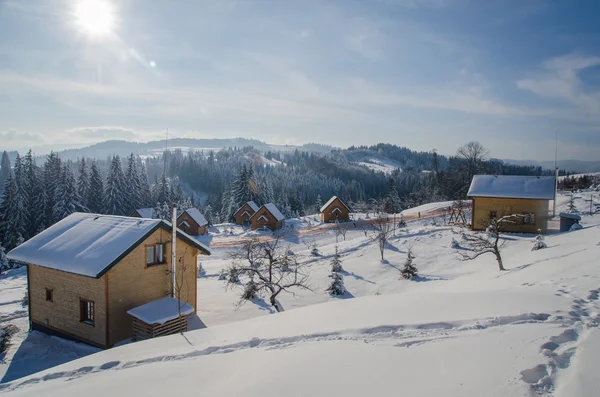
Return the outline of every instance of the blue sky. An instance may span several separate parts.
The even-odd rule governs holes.
[[[248,137],[279,144],[316,142],[342,146],[388,142],[420,150],[438,149],[443,154],[453,154],[457,147],[473,139],[482,142],[496,158],[553,159],[555,133],[559,134],[561,158],[600,160],[600,4],[596,1],[486,0],[334,0],[330,1],[260,0],[183,1],[151,0],[106,0],[114,21],[113,28],[104,36],[91,36],[75,17],[75,11],[82,0],[0,0],[0,149],[65,147],[112,139],[143,141],[161,139],[167,127],[173,137]]]

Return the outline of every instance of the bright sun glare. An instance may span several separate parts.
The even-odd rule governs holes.
[[[106,35],[112,31],[114,24],[114,19],[112,7],[107,0],[79,0],[75,7],[75,17],[78,25],[87,35],[98,37]]]

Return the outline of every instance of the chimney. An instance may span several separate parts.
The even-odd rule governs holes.
[[[177,218],[177,208],[174,203],[172,210],[172,235],[171,258],[171,265],[172,289],[171,294],[173,298],[175,298],[176,284],[176,240]]]

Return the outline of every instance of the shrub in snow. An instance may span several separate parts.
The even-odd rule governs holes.
[[[399,229],[400,228],[403,228],[407,226],[406,221],[402,219],[401,219],[398,224]]]
[[[544,236],[541,234],[539,234],[535,237],[533,247],[532,246],[532,251],[541,249],[546,248],[547,248],[547,245],[544,240],[545,240]],[[541,233],[541,231],[542,230],[538,229],[538,233]]]
[[[570,231],[574,231],[583,229],[582,225],[578,223],[576,223],[571,226]]]
[[[460,248],[460,244],[456,239],[452,238],[451,244],[451,248],[455,249],[459,249]]]
[[[27,307],[29,304],[29,296],[28,292],[25,292],[21,303],[22,307]]]
[[[237,283],[240,281],[239,277],[239,273],[238,269],[234,267],[230,267],[227,272],[227,279],[228,283]]]
[[[205,274],[206,273],[204,268],[203,267],[201,262],[199,262],[198,265],[198,277],[203,277]]]
[[[244,289],[241,296],[241,299],[245,300],[249,300],[254,299],[258,297],[259,287],[258,289],[258,284],[255,282],[253,277],[251,277],[249,281],[245,284]]]
[[[228,270],[226,269],[221,269],[220,274],[219,272],[218,280],[227,280],[228,278]]]
[[[320,253],[317,247],[313,247],[311,250],[311,255],[314,256],[320,256]]]
[[[401,274],[404,279],[408,279],[409,280],[417,276],[418,272],[417,268],[413,265],[413,259],[415,258],[410,249],[409,249],[407,253],[407,258],[405,263],[402,269],[401,270]]]

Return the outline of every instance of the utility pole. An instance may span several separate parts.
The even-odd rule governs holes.
[[[556,203],[558,184],[558,175],[559,173],[557,160],[558,150],[558,131],[556,131],[555,142],[555,188],[554,192],[553,209],[553,217],[557,216],[556,215]]]
[[[167,160],[168,142],[168,129],[167,127],[166,132],[165,147],[165,151],[163,157],[164,161],[164,165],[163,172],[166,178],[167,164]]]

